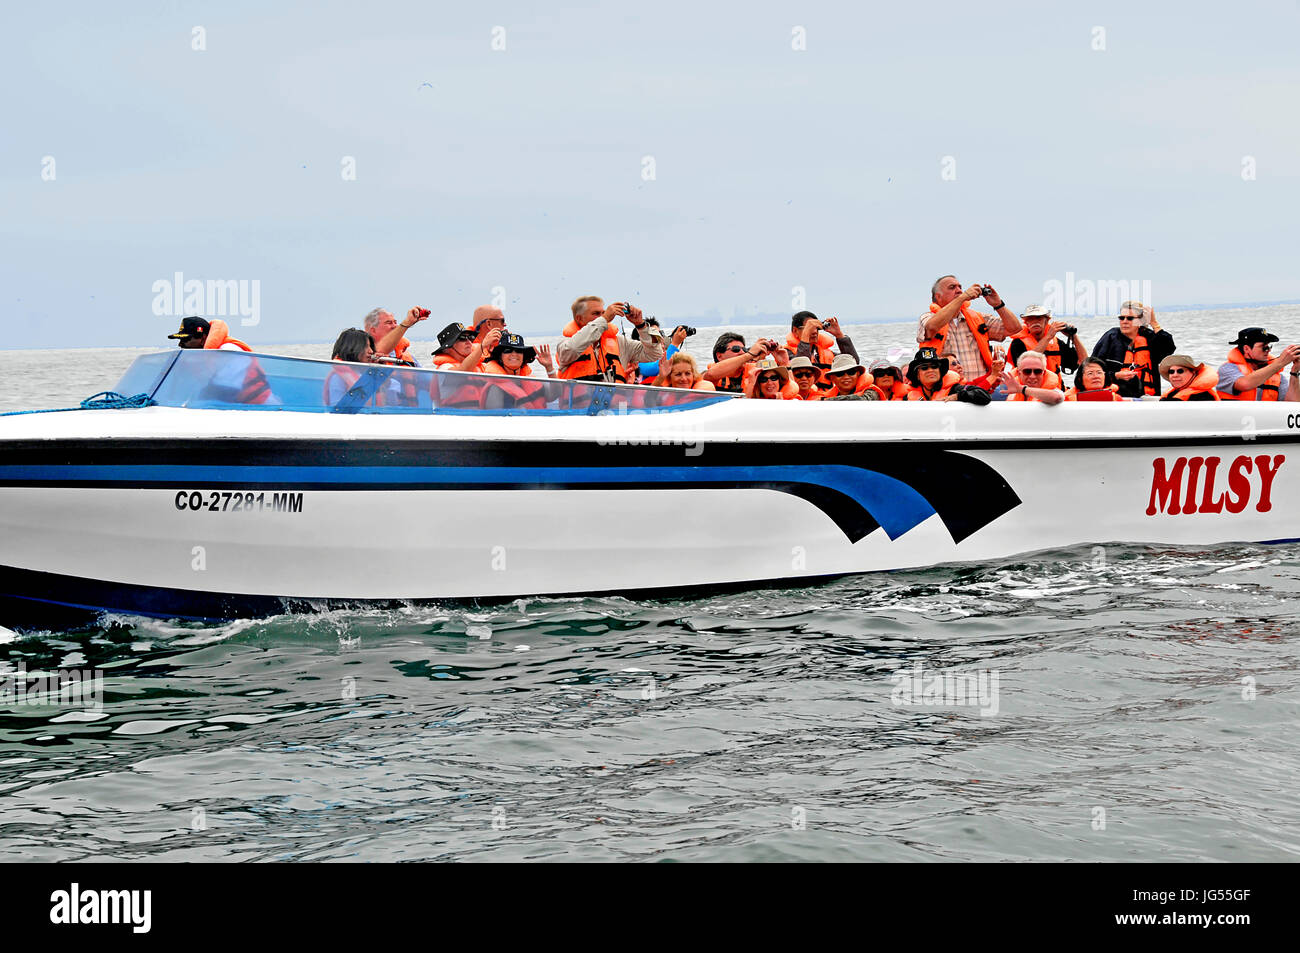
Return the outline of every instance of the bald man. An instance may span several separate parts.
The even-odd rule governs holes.
[[[483,305],[475,308],[472,318],[474,329],[476,333],[476,342],[482,342],[486,336],[491,330],[498,329],[505,335],[505,321],[502,309],[488,305]]]

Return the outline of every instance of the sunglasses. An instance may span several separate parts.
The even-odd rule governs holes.
[[[813,371],[803,370],[799,370],[792,373],[795,378],[816,377],[817,373]]]
[[[1023,375],[1042,375],[1046,372],[1042,369],[1023,369],[1019,371]]]
[[[1136,321],[1140,319],[1136,316],[1127,316],[1122,315],[1118,316],[1118,321]]]
[[[922,364],[915,367],[918,372],[926,370],[940,370],[942,365],[936,364]]]
[[[770,382],[780,382],[780,375],[764,375],[757,378],[757,383],[762,384]]]
[[[743,352],[745,349],[741,344],[735,344],[724,349],[721,353],[729,353],[734,354]]]
[[[1169,368],[1167,373],[1172,376],[1174,374],[1188,374],[1192,373],[1192,370],[1188,368],[1180,366],[1175,366]]]

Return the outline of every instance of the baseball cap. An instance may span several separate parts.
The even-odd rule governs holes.
[[[1279,337],[1267,332],[1261,327],[1249,327],[1239,331],[1237,339],[1229,343],[1239,346],[1249,346],[1259,342],[1270,343],[1279,341]]]
[[[199,317],[183,317],[179,330],[175,333],[168,335],[168,339],[173,339],[183,341],[191,338],[205,336],[210,330],[211,326],[209,322]]]

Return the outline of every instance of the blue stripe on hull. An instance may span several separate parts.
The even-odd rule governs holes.
[[[936,510],[915,490],[900,480],[858,467],[838,465],[796,466],[648,467],[488,467],[390,466],[215,466],[167,465],[90,466],[0,465],[0,481],[64,482],[103,481],[134,485],[157,482],[181,486],[197,484],[349,484],[418,484],[424,486],[509,485],[521,489],[620,483],[642,487],[672,489],[674,484],[714,484],[732,489],[759,484],[785,483],[821,486],[845,494],[875,518],[892,541],[934,514]]]

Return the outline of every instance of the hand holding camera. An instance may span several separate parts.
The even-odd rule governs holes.
[[[1005,304],[1001,296],[991,285],[986,284],[981,287],[981,293],[990,306],[997,310],[1005,306]]]
[[[492,328],[485,336],[481,344],[484,355],[490,354],[496,347],[500,340],[502,333],[501,328]]]

